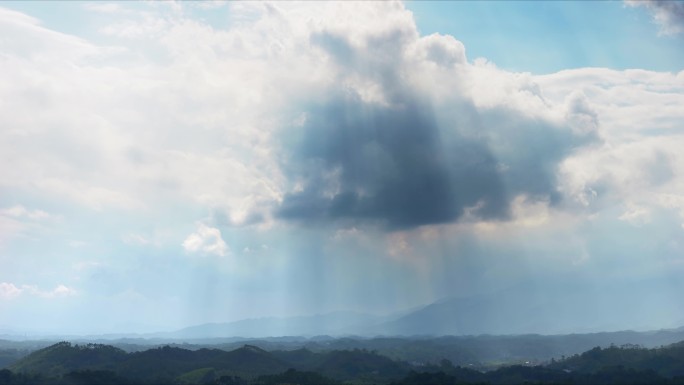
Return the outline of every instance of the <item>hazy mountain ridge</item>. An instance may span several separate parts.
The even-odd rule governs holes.
[[[355,312],[331,312],[333,313],[320,314],[309,316],[285,317],[284,318],[272,317],[249,319],[223,323],[211,323],[187,327],[173,332],[148,334],[145,336],[168,338],[209,338],[239,336],[244,337],[295,336],[312,336],[330,334],[337,335],[356,334],[382,322],[389,317]]]
[[[551,289],[546,292],[541,292],[527,285],[520,285],[506,289],[470,296],[442,298],[429,304],[382,316],[356,312],[343,311],[316,315],[281,318],[270,317],[191,326],[173,332],[144,334],[138,336],[149,338],[224,338],[237,336],[247,338],[259,338],[273,336],[303,336],[330,335],[335,337],[352,336],[374,337],[379,336],[441,336],[539,334],[549,335],[627,330],[653,330],[658,328],[652,323],[663,310],[657,299],[657,286],[646,285],[628,296],[632,300],[592,303],[583,297],[571,294],[558,295]],[[615,314],[630,314],[630,323],[623,325],[614,323]],[[613,297],[610,288],[605,288],[608,297]],[[635,304],[639,304],[639,311],[634,311]]]
[[[645,285],[628,296],[632,301],[616,301],[608,303],[588,303],[586,298],[569,294],[559,296],[552,290],[541,292],[531,285],[520,285],[501,290],[467,296],[443,298],[428,304],[385,315],[379,315],[349,311],[342,311],[304,316],[288,317],[269,317],[246,319],[236,321],[195,325],[176,330],[150,333],[114,333],[83,336],[45,333],[39,334],[15,333],[1,336],[10,340],[44,339],[53,341],[66,340],[106,341],[129,339],[134,345],[139,341],[155,340],[162,344],[171,340],[204,340],[208,343],[221,339],[225,342],[233,342],[253,338],[263,338],[277,336],[302,336],[306,337],[329,336],[336,338],[348,336],[368,338],[380,336],[435,336],[502,335],[537,334],[550,335],[628,330],[654,330],[658,328],[653,322],[663,307],[658,304],[656,286]],[[614,314],[623,314],[630,313],[629,328],[613,323]]]
[[[471,296],[446,297],[357,333],[376,335],[481,335],[542,334],[549,335],[627,330],[653,330],[663,326],[652,323],[657,318],[676,319],[680,309],[663,310],[658,294],[661,284],[649,281],[639,283],[633,290],[623,296],[617,296],[615,287],[602,287],[601,296],[614,299],[609,301],[587,297],[559,288],[568,286],[564,284],[547,284],[546,290],[541,291],[531,284],[524,284]],[[629,323],[616,323],[616,315],[628,315]]]

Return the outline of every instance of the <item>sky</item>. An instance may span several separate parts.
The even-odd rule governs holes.
[[[679,298],[684,286],[684,6],[679,1],[447,2],[9,2],[0,3],[0,270],[0,333],[100,333],[172,330],[190,325],[271,316],[283,317],[341,311],[389,314],[451,297],[477,298],[502,292],[549,293],[578,312],[620,303],[612,321],[593,327],[606,330],[684,327],[684,305]]]

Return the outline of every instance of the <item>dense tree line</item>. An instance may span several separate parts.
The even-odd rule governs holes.
[[[214,349],[189,350],[166,346],[139,352],[127,353],[111,346],[93,344],[75,345],[64,341],[33,353],[6,369],[0,370],[0,385],[131,385],[135,384],[220,385],[265,385],[288,384],[311,385],[366,384],[420,385],[491,384],[499,385],[518,384],[653,384],[684,385],[684,343],[653,349],[647,349],[632,345],[597,348],[543,365],[512,365],[485,372],[453,365],[451,361],[445,359],[431,364],[413,364],[388,358],[373,351],[361,349],[315,353],[305,349],[269,352],[248,344],[232,351]]]

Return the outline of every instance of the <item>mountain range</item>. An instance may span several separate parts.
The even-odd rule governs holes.
[[[663,319],[676,319],[676,309],[663,311],[656,296],[647,289],[630,294],[631,301],[593,301],[568,293],[558,296],[551,292],[546,293],[523,288],[516,290],[499,291],[473,297],[450,297],[419,307],[389,315],[381,316],[356,312],[341,312],[286,318],[267,318],[249,319],[233,322],[196,325],[172,332],[149,334],[145,337],[187,339],[232,337],[305,336],[329,335],[334,336],[440,336],[536,334],[553,335],[557,334],[586,333],[626,330],[650,330],[680,326],[684,321],[678,324],[669,323],[664,325],[659,321]],[[608,293],[602,293],[607,298],[619,297]]]

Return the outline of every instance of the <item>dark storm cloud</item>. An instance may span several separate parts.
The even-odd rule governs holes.
[[[684,2],[680,1],[666,0],[650,0],[648,1],[628,1],[629,4],[646,6],[650,10],[658,24],[660,24],[664,33],[669,34],[684,33]]]
[[[481,125],[477,128],[482,134],[483,141],[497,158],[500,166],[502,182],[507,188],[512,198],[519,194],[525,194],[532,198],[549,200],[551,204],[558,203],[561,197],[557,189],[557,166],[576,148],[599,139],[595,132],[576,134],[569,127],[557,126],[547,121],[524,116],[522,111],[518,111],[500,108],[479,113]]]
[[[446,111],[433,111],[433,106],[404,80],[402,74],[408,64],[402,63],[401,49],[411,35],[400,30],[369,38],[371,49],[356,47],[341,35],[320,33],[311,40],[329,54],[338,67],[341,85],[350,72],[380,86],[386,103],[364,101],[357,93],[343,86],[333,87],[327,96],[309,106],[303,126],[288,129],[283,140],[282,168],[291,185],[275,214],[282,219],[310,222],[331,221],[369,222],[379,224],[389,229],[405,229],[430,224],[454,222],[468,212],[477,218],[506,220],[510,215],[510,201],[519,194],[556,203],[560,200],[556,180],[557,164],[574,148],[587,140],[575,138],[570,127],[556,127],[546,121],[528,117],[520,111],[504,108],[493,108],[481,111],[465,98],[461,98]]]
[[[651,2],[651,7],[657,8],[666,12],[669,16],[668,21],[670,25],[675,27],[680,32],[684,30],[684,2],[680,1],[662,0],[656,0]]]
[[[429,107],[418,101],[407,101],[399,108],[369,105],[354,97],[336,97],[310,110],[306,124],[298,130],[298,135],[286,145],[289,152],[284,168],[288,177],[301,183],[300,188],[287,194],[277,212],[282,219],[309,221],[332,220],[370,221],[380,223],[391,229],[411,228],[423,225],[457,221],[469,207],[473,215],[485,219],[505,219],[509,217],[510,201],[517,195],[523,193],[533,198],[547,199],[554,203],[561,199],[556,187],[556,167],[572,148],[581,144],[569,131],[553,127],[547,123],[518,117],[513,111],[491,111],[478,115],[477,123],[468,118],[460,124],[479,124],[479,136],[464,134],[474,130],[438,126]]]
[[[463,209],[482,200],[483,206],[480,210],[485,216],[506,217],[507,207],[495,160],[482,144],[462,138],[445,147],[435,121],[420,103],[411,103],[399,109],[369,106],[357,99],[349,98],[345,100],[337,99],[312,111],[301,133],[301,140],[293,144],[294,157],[286,169],[292,178],[305,177],[304,190],[288,194],[279,210],[279,216],[289,219],[359,219],[379,221],[393,228],[407,228],[425,224],[449,222],[463,214]]]

